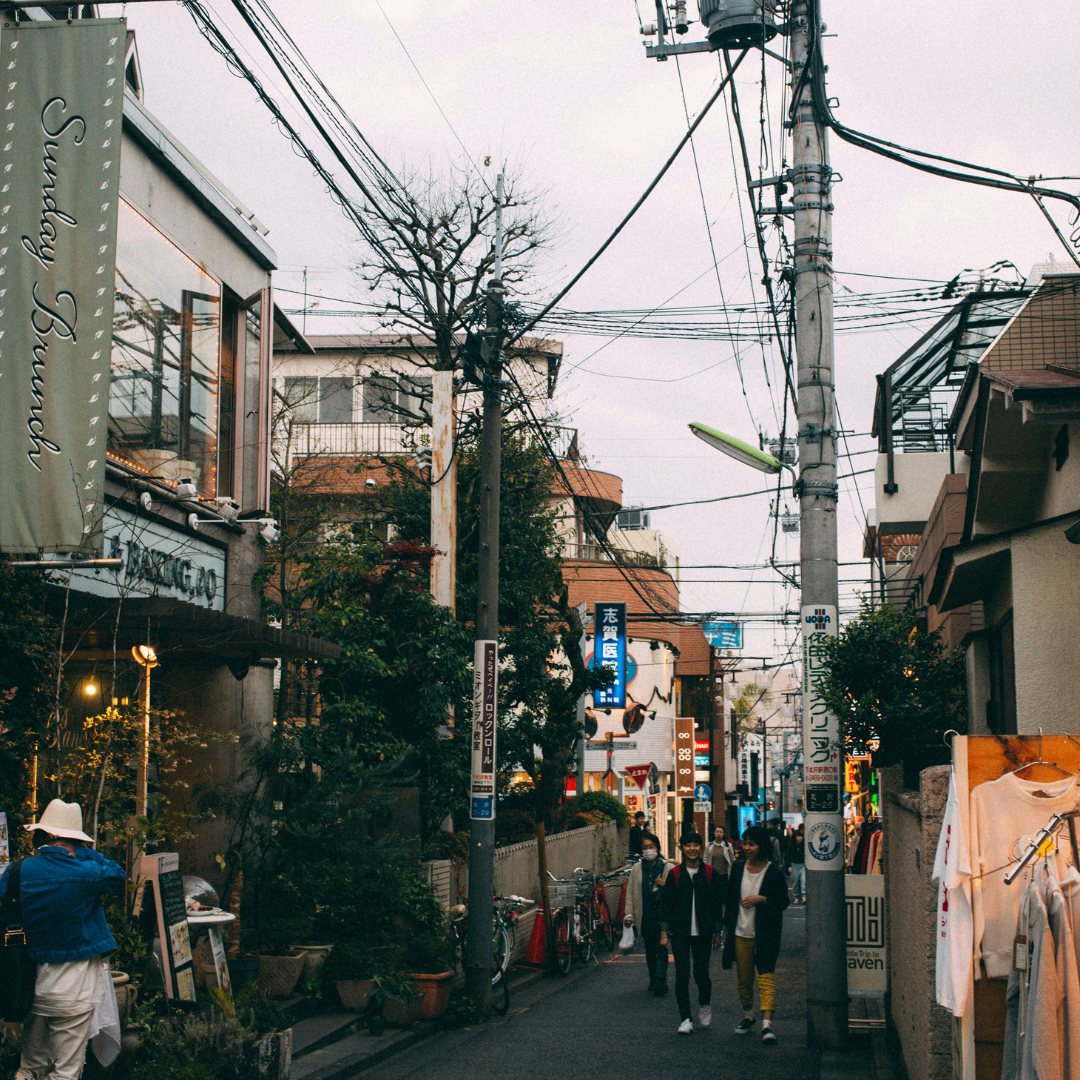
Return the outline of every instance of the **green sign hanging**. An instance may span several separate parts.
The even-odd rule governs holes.
[[[0,28],[0,551],[22,553],[41,551],[91,553],[100,550],[109,401],[109,375],[114,295],[115,249],[126,44],[126,20],[113,18],[59,21],[4,22]]]

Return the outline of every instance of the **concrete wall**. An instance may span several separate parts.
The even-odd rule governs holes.
[[[894,454],[894,479],[898,490],[890,495],[884,491],[887,480],[887,455],[878,454],[875,466],[875,505],[877,529],[880,534],[914,532],[921,533],[929,518],[944,477],[950,473],[950,455],[946,453],[898,453]],[[967,472],[968,461],[965,455],[955,454],[953,463],[957,472]]]
[[[948,791],[949,766],[940,766],[922,770],[919,792],[903,791],[901,765],[883,771],[883,824],[890,988],[888,1003],[891,1032],[901,1051],[909,1080],[952,1080],[952,1017],[935,1002],[936,892],[930,879]]]
[[[1080,732],[1080,721],[1068,705],[1075,697],[1076,673],[1080,668],[1080,634],[1075,616],[1080,607],[1080,548],[1064,539],[1062,522],[1015,534],[1012,539],[1012,582],[1017,718],[1018,734],[1035,734],[1040,727],[1047,733]]]

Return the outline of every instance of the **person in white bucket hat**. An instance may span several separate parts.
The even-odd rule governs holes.
[[[33,1008],[24,1026],[21,1066],[14,1080],[77,1080],[81,1075],[95,1011],[104,998],[110,977],[104,956],[118,947],[106,921],[100,897],[123,888],[126,874],[120,865],[92,850],[93,839],[83,832],[81,806],[54,798],[38,822],[23,827],[32,833],[36,854],[21,861],[19,890],[28,951],[38,965]],[[12,871],[11,865],[0,879],[0,898],[6,897]]]

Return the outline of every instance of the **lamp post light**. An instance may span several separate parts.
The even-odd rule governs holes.
[[[148,645],[140,645],[132,647],[132,656],[143,670],[142,679],[142,694],[138,752],[136,767],[136,780],[135,813],[136,817],[146,817],[148,800],[148,766],[150,731],[150,670],[158,664],[155,651]]]

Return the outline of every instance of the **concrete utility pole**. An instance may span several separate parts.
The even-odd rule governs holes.
[[[834,375],[831,173],[825,127],[813,108],[811,78],[801,79],[810,59],[811,42],[819,39],[820,25],[808,37],[808,16],[818,8],[802,0],[793,0],[789,22],[793,91],[801,85],[794,111],[792,168],[797,372],[800,523],[801,622],[804,646],[803,734],[806,803],[807,987],[808,1028],[811,1044],[826,1049],[840,1049],[846,1042],[848,1023],[845,896],[841,786],[844,762],[838,720],[826,710],[817,691],[818,647],[823,637],[836,635],[838,617],[836,421]]]
[[[495,823],[497,791],[496,743],[499,610],[499,563],[500,521],[502,313],[503,174],[497,177],[496,256],[494,276],[489,286],[488,333],[495,338],[484,373],[479,540],[478,601],[474,678],[470,844],[465,986],[483,1019],[490,1017],[493,952],[492,923],[493,918]]]
[[[456,527],[457,495],[456,458],[454,452],[454,374],[452,370],[436,370],[432,375],[431,518],[431,543],[438,553],[433,557],[431,571],[431,591],[435,602],[454,611],[456,606]]]

